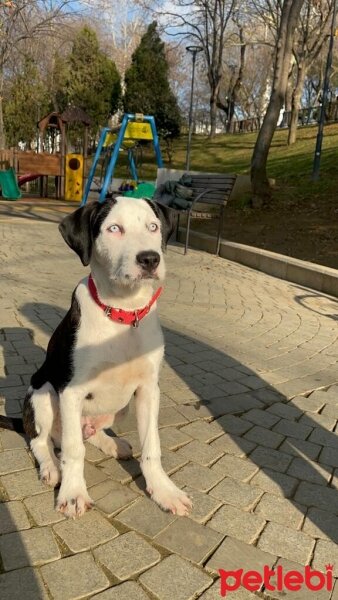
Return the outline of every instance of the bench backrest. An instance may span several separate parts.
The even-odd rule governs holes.
[[[226,204],[233,189],[236,179],[236,175],[213,173],[205,173],[193,171],[189,171],[189,175],[192,179],[193,199],[194,199],[205,190],[209,190],[201,198],[201,203],[206,204],[215,204],[219,205]],[[178,181],[186,171],[182,170],[168,169],[158,169],[157,175],[156,186],[157,187],[169,180]]]

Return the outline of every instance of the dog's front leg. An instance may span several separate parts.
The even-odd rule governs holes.
[[[68,517],[72,517],[81,516],[93,503],[87,492],[86,484],[84,478],[84,460],[85,450],[82,437],[81,415],[82,413],[82,400],[76,392],[70,388],[66,388],[60,395],[61,433],[61,465],[62,477],[60,490],[57,503],[57,509]]]
[[[136,396],[136,410],[141,447],[141,468],[146,481],[147,492],[151,495],[152,499],[164,509],[170,511],[174,514],[183,516],[187,514],[192,505],[191,501],[185,493],[178,488],[169,478],[163,470],[161,463],[161,456],[160,443],[158,429],[158,418],[160,394],[159,388],[157,382],[148,385],[144,385],[137,389]]]

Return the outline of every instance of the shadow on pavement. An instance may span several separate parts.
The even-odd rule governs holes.
[[[166,351],[166,364],[163,369],[161,389],[170,406],[176,410],[172,422],[160,423],[161,429],[171,425],[189,434],[188,423],[200,423],[200,432],[194,434],[196,439],[206,443],[223,456],[210,461],[208,469],[219,476],[218,481],[205,490],[223,502],[248,512],[255,511],[263,493],[286,499],[299,515],[299,525],[292,527],[299,530],[306,518],[306,532],[317,538],[327,538],[338,543],[337,515],[338,495],[334,478],[334,468],[337,464],[338,438],[333,432],[337,417],[337,403],[330,391],[289,400],[264,381],[260,376],[230,356],[193,337],[165,327]],[[34,372],[34,363],[41,364],[41,348],[35,345],[30,328],[4,328],[1,337],[7,378],[2,379],[2,385],[15,374]],[[60,307],[32,303],[24,305],[21,310],[22,314],[44,333],[50,334],[52,318],[43,320],[40,316],[56,314],[61,317],[65,311]],[[16,531],[16,523],[6,505],[6,474],[2,479],[3,502],[0,507],[6,534]],[[10,387],[5,388],[5,407],[9,414],[17,416],[18,400],[14,384],[12,393]],[[187,467],[183,466],[172,472],[172,477],[180,486],[188,485],[194,489],[194,482],[187,477]],[[131,413],[127,418],[127,422],[116,429],[117,433],[136,434],[135,416]],[[139,483],[136,459],[119,463]],[[251,490],[254,497],[250,505],[240,501],[240,492]],[[246,464],[257,468],[245,477],[239,472],[244,458]],[[285,525],[285,520],[278,518],[278,508],[270,521]],[[15,356],[22,357],[13,372]],[[29,564],[24,559],[24,548],[22,543],[23,567]],[[209,423],[213,433],[208,436],[206,429]],[[207,469],[196,455],[196,463]],[[188,449],[193,439],[181,447]],[[27,576],[32,586],[32,570]],[[36,589],[40,590],[40,580],[36,579]],[[20,533],[16,541],[19,547]],[[333,560],[327,555],[326,562]],[[5,446],[4,451],[12,451]],[[270,520],[267,513],[263,517]],[[238,475],[235,469],[238,462]],[[194,457],[187,460],[194,462]]]

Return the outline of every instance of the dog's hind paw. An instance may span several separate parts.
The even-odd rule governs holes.
[[[189,497],[182,491],[170,482],[170,485],[166,484],[162,487],[155,486],[155,489],[151,490],[151,498],[163,509],[179,516],[187,516],[192,508],[192,503]]]
[[[61,480],[61,474],[59,468],[52,462],[43,462],[40,467],[40,478],[42,482],[52,487],[56,487]]]
[[[115,437],[111,437],[106,435],[104,439],[100,445],[100,449],[106,454],[115,458],[124,460],[128,459],[132,457],[132,448],[128,441],[123,438]]]
[[[74,518],[82,516],[87,510],[93,507],[94,503],[86,491],[79,493],[67,494],[65,497],[60,491],[57,502],[57,511],[60,512],[69,518]]]

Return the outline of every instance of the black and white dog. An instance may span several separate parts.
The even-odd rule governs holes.
[[[134,394],[141,447],[141,465],[149,495],[164,509],[179,515],[186,515],[191,505],[190,499],[172,483],[162,468],[158,426],[158,417],[160,393],[158,383],[160,365],[164,354],[164,343],[156,309],[156,301],[161,289],[154,293],[152,285],[155,280],[163,280],[165,272],[162,250],[168,240],[172,227],[166,209],[148,201],[116,197],[101,203],[95,202],[80,208],[63,220],[58,229],[67,243],[79,256],[84,266],[90,264],[91,274],[80,282],[73,293],[70,309],[50,339],[44,364],[33,376],[24,405],[23,421],[25,430],[31,439],[31,448],[40,466],[40,478],[53,487],[62,479],[56,507],[68,517],[81,516],[92,504],[84,477],[84,438],[109,456],[127,458],[132,454],[128,441],[107,435],[103,429],[111,427],[116,417],[123,413]],[[61,448],[60,462],[55,456],[54,447]]]

